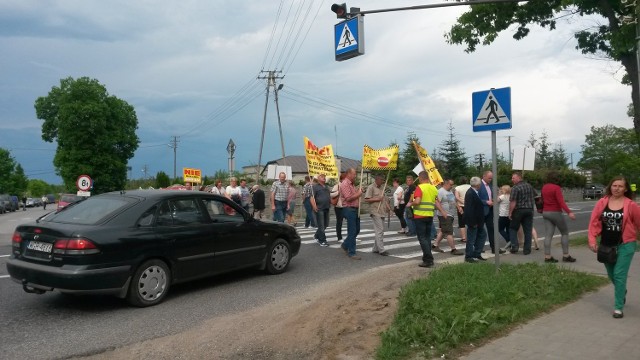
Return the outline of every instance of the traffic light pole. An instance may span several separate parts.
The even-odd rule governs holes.
[[[370,10],[361,11],[360,8],[350,8],[350,11],[346,13],[342,17],[339,13],[338,18],[351,18],[357,15],[362,15],[378,13],[411,10],[416,10],[436,8],[456,6],[485,4],[508,3],[526,2],[530,0],[469,0],[467,1],[458,1],[454,2],[425,5],[421,5],[405,7]],[[334,11],[332,6],[332,11]]]

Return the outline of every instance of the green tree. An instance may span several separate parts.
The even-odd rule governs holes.
[[[161,171],[156,174],[156,185],[155,183],[156,188],[165,188],[171,185],[171,181],[169,176],[165,172]]]
[[[550,168],[555,169],[568,169],[568,157],[566,151],[561,143],[556,143],[552,151],[551,156]]]
[[[420,144],[419,140],[416,134],[412,132],[409,132],[405,141],[404,146],[401,150],[398,163],[397,176],[404,181],[404,179],[407,175],[411,175],[416,177],[412,171],[415,167],[420,161],[416,152],[413,142],[414,141],[419,144]]]
[[[585,144],[582,145],[582,157],[578,163],[578,167],[584,170],[592,170],[594,182],[606,183],[612,177],[618,175],[624,175],[635,181],[640,174],[640,159],[638,155],[640,150],[636,141],[634,130],[610,125],[606,125],[602,127],[591,126],[591,133],[586,135]]]
[[[621,63],[626,72],[622,82],[632,86],[633,120],[635,133],[640,135],[640,97],[636,57],[635,24],[624,19],[637,19],[634,6],[628,6],[619,0],[537,0],[524,3],[481,4],[471,6],[471,10],[461,15],[455,24],[445,36],[450,44],[464,44],[468,53],[475,51],[479,44],[490,45],[503,30],[513,29],[513,39],[519,40],[527,36],[530,32],[531,23],[552,30],[556,30],[557,19],[563,19],[570,23],[574,23],[584,16],[602,15],[602,23],[597,26],[591,26],[593,21],[589,20],[589,25],[574,33],[576,48],[584,54],[607,58]]]
[[[134,108],[126,102],[108,94],[106,88],[96,80],[83,77],[76,80],[70,77],[61,80],[59,87],[53,87],[47,96],[38,98],[35,103],[36,114],[38,118],[44,121],[42,128],[42,139],[48,142],[57,141],[57,148],[53,163],[57,174],[62,177],[67,190],[75,189],[75,182],[78,176],[84,174],[90,175],[94,181],[94,193],[123,189],[126,182],[127,162],[133,155],[140,141],[135,133],[138,123]]]
[[[40,197],[44,195],[52,193],[51,186],[43,180],[35,179],[29,179],[27,186],[27,192],[33,197]]]
[[[468,166],[465,152],[460,145],[460,141],[455,136],[453,124],[449,120],[448,128],[449,132],[449,136],[442,142],[438,152],[440,160],[439,165],[439,171],[443,177],[447,177],[456,180],[461,176],[467,174],[467,168]]]
[[[24,172],[22,166],[18,163],[15,168],[15,170],[11,176],[14,189],[14,194],[22,194],[26,193],[28,184],[28,179]]]
[[[549,142],[547,132],[543,130],[540,140],[536,149],[536,154],[535,165],[534,165],[536,169],[545,169],[550,168],[552,152],[551,154],[551,146]]]
[[[27,179],[20,164],[16,163],[15,159],[11,155],[10,151],[0,148],[0,193],[4,193],[16,195],[21,195],[26,191],[27,187],[26,185]]]

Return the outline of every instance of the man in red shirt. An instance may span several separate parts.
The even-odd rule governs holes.
[[[358,210],[362,193],[361,187],[356,189],[355,184],[354,186],[357,173],[353,167],[347,170],[345,178],[340,185],[339,189],[343,207],[343,215],[347,222],[347,236],[341,246],[350,259],[355,260],[361,260],[361,257],[356,255],[356,237],[359,231],[359,227]]]

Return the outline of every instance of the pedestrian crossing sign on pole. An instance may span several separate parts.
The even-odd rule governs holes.
[[[511,110],[511,90],[509,86],[508,88],[492,89],[472,93],[472,123],[474,132],[489,131],[508,129],[512,129]]]
[[[342,61],[364,54],[364,33],[363,18],[360,14],[354,17],[341,22],[334,26],[334,40],[335,57],[336,61]]]

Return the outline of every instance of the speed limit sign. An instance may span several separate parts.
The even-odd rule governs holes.
[[[92,179],[87,175],[80,175],[77,179],[76,185],[77,185],[78,190],[83,191],[88,191],[91,189],[92,185]]]

